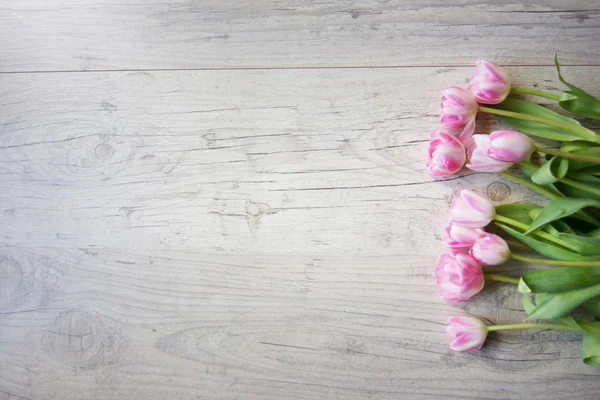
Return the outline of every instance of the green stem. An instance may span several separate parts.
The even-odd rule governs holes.
[[[482,106],[479,106],[479,111],[492,114],[518,119],[541,123],[550,126],[561,129],[578,136],[585,140],[594,139],[594,142],[598,140],[597,136],[594,132],[575,124],[557,120],[548,119],[527,114],[500,109]]]
[[[496,281],[501,282],[516,284],[519,284],[519,278],[515,278],[502,275],[484,273],[483,275],[486,280]]]
[[[559,238],[538,229],[532,232],[535,235],[561,246],[573,251],[579,251],[568,243]],[[516,227],[525,231],[529,230],[529,225],[526,224],[501,215],[496,215],[495,220],[499,222],[504,223]]]
[[[582,330],[579,328],[560,324],[546,323],[523,323],[519,324],[497,325],[488,326],[488,331],[514,330],[533,329],[550,329],[555,330],[574,331],[579,332]]]
[[[553,100],[558,101],[562,98],[558,95],[548,92],[536,89],[525,87],[512,87],[510,91],[512,92],[510,93],[520,93],[529,94],[550,99]]]
[[[563,183],[581,190],[600,196],[600,189],[598,189],[588,185],[569,178],[564,177],[558,180]]]
[[[555,199],[561,197],[563,197],[549,190],[526,179],[520,177],[508,172],[500,172],[500,174],[537,192],[551,199]]]
[[[550,265],[562,266],[581,267],[596,266],[600,266],[600,260],[596,261],[572,261],[556,260],[539,258],[529,257],[519,255],[515,254],[511,254],[511,257],[516,260],[528,262],[537,264]]]
[[[530,227],[528,225],[519,221],[500,215],[496,215],[495,220],[506,224],[511,225],[524,230],[526,230]]]
[[[596,157],[587,155],[576,154],[567,152],[563,152],[558,150],[553,149],[539,146],[536,146],[537,150],[544,153],[565,158],[584,161],[598,163],[600,164],[600,157]]]
[[[557,198],[564,197],[564,195],[555,193],[541,186],[527,180],[514,175],[507,172],[501,172],[502,175],[517,182],[522,184],[527,187],[551,199],[555,199]],[[574,216],[595,226],[600,228],[600,221],[588,212],[583,210],[578,210],[574,215]],[[536,171],[541,168],[529,162],[523,161],[518,163],[531,169],[535,169]],[[563,183],[568,184],[568,183],[563,181]]]

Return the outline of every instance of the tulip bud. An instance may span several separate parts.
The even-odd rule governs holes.
[[[469,252],[469,254],[478,261],[486,265],[493,266],[502,264],[511,258],[511,253],[508,245],[505,240],[497,235],[485,232],[479,229],[477,229],[479,235]]]
[[[487,104],[497,104],[501,102],[506,98],[510,91],[511,86],[508,74],[497,64],[493,62],[479,59],[476,63],[476,70],[471,79],[468,89],[474,96],[478,103]]]
[[[452,338],[454,339],[450,345],[450,348],[455,351],[462,352],[478,351],[483,345],[486,339],[488,331],[487,325],[482,321],[476,318],[462,316],[464,317],[452,317],[448,319],[448,325],[445,332]]]
[[[468,299],[480,292],[484,285],[484,280],[482,270],[480,265],[474,258],[467,254],[456,252],[448,252],[441,254],[437,261],[437,265],[434,272],[434,279],[438,288],[439,294],[442,299],[449,302],[455,302]]]
[[[466,159],[466,152],[461,142],[455,137],[445,132],[437,131],[431,133],[431,141],[429,145],[428,154],[426,164],[427,172],[434,177],[439,177],[451,175],[461,169],[465,163]]]
[[[527,136],[519,132],[515,131],[501,130],[503,131],[496,131],[489,134],[489,144],[486,150],[486,154],[490,157],[496,160],[513,163],[522,161],[528,158],[535,149],[535,147],[531,139]]]
[[[450,222],[446,228],[446,237],[444,238],[444,242],[447,247],[454,249],[467,249],[473,246],[476,240],[480,235],[476,229],[460,225]]]
[[[514,163],[502,161],[493,158],[488,155],[490,148],[490,139],[489,135],[479,134],[472,137],[474,143],[467,151],[469,161],[466,165],[470,170],[481,172],[501,172],[510,168]]]
[[[496,214],[495,208],[491,201],[476,192],[467,189],[463,189],[458,192],[453,201],[450,212],[450,221],[456,224],[474,228],[482,228],[491,222],[495,218]]]
[[[441,123],[446,128],[458,128],[465,125],[474,118],[478,109],[478,105],[473,94],[462,88],[454,86],[446,89],[442,92],[441,107]]]

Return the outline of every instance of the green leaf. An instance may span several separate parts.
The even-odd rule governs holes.
[[[536,218],[530,225],[525,234],[528,234],[548,223],[570,215],[585,207],[600,207],[600,201],[591,199],[567,198],[558,198],[552,200],[550,203],[543,207]]]
[[[559,233],[560,233],[552,224],[560,221],[555,221],[552,223],[547,224],[541,229],[549,233],[554,236],[558,237]]]
[[[578,321],[568,315],[567,315],[553,319],[556,321],[571,328],[576,329],[583,333],[587,333],[592,335],[599,336],[600,334],[600,322],[592,322]],[[552,295],[545,293],[540,293],[535,295],[536,304],[540,302]],[[531,301],[531,295],[524,295],[523,299],[524,305],[526,301],[525,296],[527,296],[529,303],[527,306],[529,311],[527,314],[529,314],[535,306]],[[584,306],[595,299],[600,299],[597,297],[585,303]]]
[[[600,238],[596,238],[592,237],[584,236],[568,233],[562,233],[558,232],[557,236],[569,244],[572,248],[576,249],[579,254],[586,256],[596,255],[600,255]]]
[[[561,151],[570,153],[578,155],[584,155],[589,156],[600,157],[600,146],[589,142],[570,142],[564,143],[561,147]],[[593,162],[580,160],[570,159],[569,166],[569,170],[578,170],[595,166],[597,164]]]
[[[573,171],[567,174],[567,178],[578,181],[580,184],[586,186],[579,189],[588,199],[597,199],[600,194],[600,182],[599,178],[595,176],[584,171]]]
[[[530,293],[525,292],[527,293],[523,293],[522,298],[522,303],[524,311],[528,314],[535,308],[535,306],[532,301]]]
[[[569,83],[562,77],[558,60],[557,52],[554,59],[558,74],[559,79],[572,90],[566,91],[564,92],[572,97],[565,96],[563,99],[559,100],[559,105],[564,109],[574,114],[591,118],[600,119],[600,100],[581,89]]]
[[[569,225],[573,231],[573,233],[580,235],[587,235],[587,231],[588,232],[598,227],[598,219],[592,216],[593,215],[586,211],[579,211],[579,212],[562,220]],[[553,225],[559,221],[556,221],[552,223]]]
[[[564,222],[568,220],[565,217],[565,220],[557,220],[547,224],[542,228],[545,231],[556,237],[563,233],[573,234],[577,234],[577,232],[574,232],[570,225],[566,222]],[[534,220],[538,213],[535,213],[535,215],[531,215]],[[574,221],[569,221],[572,222]]]
[[[592,174],[588,173],[585,171],[572,171],[567,174],[568,177],[579,181],[584,182],[587,184],[593,183],[595,188],[600,188],[600,178]]]
[[[584,261],[593,260],[599,257],[583,256],[577,253],[551,243],[533,236],[527,236],[510,227],[500,223],[496,223],[497,226],[512,236],[526,244],[534,250],[543,255],[554,260],[573,261]]]
[[[531,180],[535,183],[539,185],[545,185],[554,183],[565,177],[568,171],[569,167],[569,160],[565,158],[557,157],[553,157],[548,161],[546,162],[531,176]]]
[[[599,228],[587,233],[586,235],[591,238],[600,238],[600,228]]]
[[[600,284],[594,285],[572,290],[549,294],[536,304],[534,310],[527,316],[526,320],[535,319],[552,319],[564,316],[588,300],[596,296],[600,295]],[[588,269],[586,268],[570,268],[573,269]]]
[[[531,290],[523,280],[524,279],[520,279],[517,287],[519,292],[525,294],[529,294],[533,292]],[[531,309],[530,311],[532,311]],[[528,313],[529,315],[529,312]]]
[[[528,214],[530,220],[529,224],[530,223],[536,218],[540,211],[542,207],[540,206],[539,208],[530,210]],[[525,223],[525,221],[521,220],[519,221]]]
[[[531,179],[531,178],[540,167],[530,163],[523,163],[523,162],[518,164],[522,173],[527,177]],[[557,195],[562,197],[563,195],[554,185],[550,184],[545,186],[545,188]]]
[[[561,92],[560,96],[558,101],[565,101],[572,100],[577,98],[577,96],[570,94],[566,92]]]
[[[560,237],[561,234],[568,234],[579,235],[579,233],[573,230],[570,225],[566,222],[564,222],[568,220],[567,219],[561,220],[554,221],[544,226],[542,229],[547,232],[556,237]],[[581,221],[574,220],[569,220],[570,223],[578,223]],[[576,247],[576,245],[570,245],[568,248],[574,251],[574,249],[570,247]],[[578,250],[577,253],[581,254]]]
[[[570,153],[576,154],[587,155],[596,157],[600,157],[600,146],[597,145],[589,142],[584,142],[589,144],[584,148],[579,147],[579,146],[576,148],[572,148],[564,145],[568,144],[573,143],[575,142],[568,142],[570,143],[565,143],[561,148],[562,151],[566,151]],[[565,150],[567,149],[572,149],[570,150]]]
[[[600,320],[600,297],[595,297],[584,304],[585,309],[592,315],[596,318]]]
[[[598,191],[600,191],[600,178],[584,170],[578,171],[570,171],[567,175],[568,178],[579,181],[581,183]],[[583,193],[585,193],[588,198],[598,198],[597,194],[595,195],[589,191],[581,189]]]
[[[595,144],[585,141],[575,141],[573,142],[563,143],[561,147],[561,151],[566,152],[574,152],[584,150],[588,148],[596,146]]]
[[[509,124],[515,129],[530,135],[558,141],[581,141],[582,137],[548,125],[541,123],[497,115],[499,119]],[[575,128],[581,129],[580,124],[575,120],[556,113],[544,107],[531,102],[512,98],[508,98],[501,103],[491,107],[514,112],[521,113],[570,124]],[[596,135],[592,136],[594,132],[590,132],[589,139],[594,141]]]
[[[532,211],[539,210],[542,208],[541,206],[533,203],[521,202],[523,203],[504,204],[496,207],[496,213],[499,215],[528,224],[533,221],[530,216]]]
[[[583,360],[585,364],[595,367],[600,367],[600,337],[598,336],[588,334],[584,334],[582,342],[583,354]]]
[[[561,324],[580,330],[581,332],[585,332],[584,328],[582,328],[576,320],[570,316],[567,315],[562,317],[556,318],[554,320],[561,323]],[[536,301],[538,297],[539,296],[536,296]],[[540,300],[541,302],[541,297]]]
[[[569,327],[576,329],[583,333],[588,333],[592,335],[600,335],[600,324],[596,323],[590,323],[582,321],[578,321],[568,315],[561,317],[553,319],[558,322]]]
[[[593,165],[595,166],[587,167],[584,169],[582,169],[582,171],[595,176],[599,176],[600,174],[600,165]]]
[[[590,335],[600,336],[600,323],[596,322],[592,322],[578,321],[570,316],[566,315],[555,319],[554,320],[562,324],[567,326],[578,330],[583,333],[592,334]],[[535,299],[537,300],[538,295]]]
[[[581,328],[583,332],[593,335],[598,336],[600,336],[600,323],[596,322],[592,322],[576,321],[577,325]]]
[[[600,200],[600,195],[594,194],[587,191],[575,188],[569,185],[564,184],[560,182],[553,184],[564,196],[572,198],[591,199]]]
[[[526,177],[531,178],[535,172],[540,168],[535,165],[530,163],[519,163],[519,164],[521,171]]]
[[[574,233],[573,230],[568,223],[567,223],[562,220],[557,220],[547,225],[552,227],[557,234],[564,233]]]
[[[531,271],[523,275],[520,280],[522,281],[524,286],[534,293],[554,293],[575,290],[595,285],[600,284],[600,264],[599,266],[581,267],[559,267],[547,269]]]

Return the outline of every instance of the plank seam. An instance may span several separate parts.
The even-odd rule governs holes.
[[[188,71],[218,71],[273,70],[309,70],[332,69],[397,69],[420,68],[472,68],[474,64],[470,65],[395,65],[373,66],[309,66],[287,67],[219,67],[193,68],[159,68],[137,69],[96,69],[74,70],[44,70],[4,71],[0,71],[0,75],[19,74],[47,74],[70,73],[97,73],[120,72],[165,72]],[[510,65],[503,65],[503,67],[554,67],[554,64],[512,64]],[[561,64],[562,67],[600,67],[600,64]]]

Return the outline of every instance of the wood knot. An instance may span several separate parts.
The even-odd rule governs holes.
[[[275,214],[277,211],[273,210],[268,204],[255,202],[251,201],[247,201],[246,204],[246,211],[245,209],[246,220],[251,231],[255,234],[261,222],[262,217],[265,215]]]
[[[113,147],[108,144],[102,143],[97,145],[95,149],[95,153],[98,158],[102,160],[106,160],[112,157],[115,151]]]
[[[494,182],[487,186],[487,194],[489,198],[493,201],[499,202],[505,200],[511,193],[509,186],[503,183],[499,182]]]
[[[83,310],[71,309],[60,314],[42,337],[42,344],[46,352],[54,358],[70,365],[89,368],[93,368],[99,365],[112,363],[122,351],[127,341],[126,336],[121,328],[116,322],[96,313]]]

